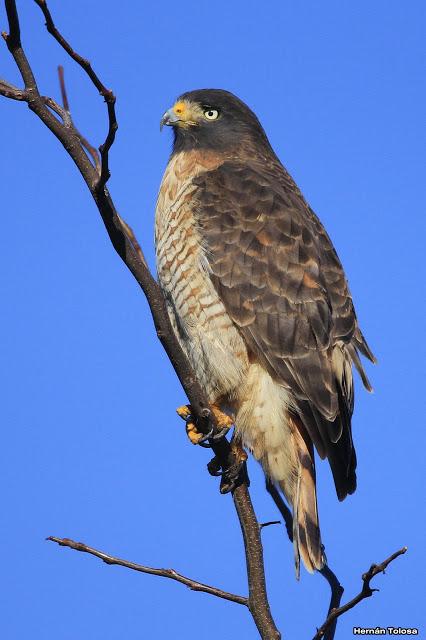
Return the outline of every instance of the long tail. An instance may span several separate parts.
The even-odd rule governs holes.
[[[313,449],[307,445],[293,418],[292,423],[292,442],[294,449],[295,467],[291,479],[287,478],[279,482],[280,487],[293,509],[293,539],[296,573],[298,579],[300,575],[300,557],[309,572],[322,569],[326,561],[321,540],[317,507],[315,467]]]
[[[300,557],[310,573],[321,569],[325,563],[319,527],[316,494],[314,453],[312,441],[299,414],[289,408],[292,404],[289,392],[272,378],[260,365],[251,365],[249,375],[242,390],[236,420],[236,428],[242,439],[244,446],[250,449],[256,459],[260,462],[269,481],[281,489],[288,504],[293,509],[293,536],[297,578],[300,572]]]

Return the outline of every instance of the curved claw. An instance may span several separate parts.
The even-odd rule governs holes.
[[[197,444],[198,444],[207,448],[211,448],[211,444],[206,444],[207,441],[210,440],[215,443],[221,441],[228,433],[231,428],[227,426],[222,428],[215,434],[213,428],[206,434],[202,436],[199,440]]]
[[[237,487],[240,480],[245,476],[247,477],[245,469],[246,469],[245,465],[247,458],[247,454],[244,450],[239,439],[234,436],[231,442],[231,448],[234,455],[234,461],[230,466],[222,471],[222,477],[220,491],[223,494],[233,491]]]
[[[231,428],[231,426],[224,426],[215,434],[209,438],[214,442],[218,442],[223,439],[227,435]]]
[[[210,474],[215,477],[222,477],[220,492],[223,494],[227,493],[235,489],[239,480],[242,469],[243,470],[246,460],[240,459],[236,461],[226,469],[222,469],[218,459],[216,456],[208,463],[207,467]]]
[[[222,481],[221,479],[220,493],[225,494],[233,491],[236,487],[240,478],[240,473],[245,464],[245,461],[238,461],[226,469],[221,471]]]
[[[203,434],[199,440],[198,440],[197,444],[203,446],[210,449],[210,445],[206,442],[208,441],[206,440],[213,439],[213,435],[214,431],[212,427],[207,434]]]
[[[204,448],[211,448],[211,443],[216,443],[226,436],[232,425],[232,420],[225,414],[220,413],[216,409],[215,415],[218,425],[219,430],[215,433],[212,427],[206,435],[198,431],[197,426],[197,422],[194,416],[192,415],[190,405],[185,405],[178,408],[177,411],[178,415],[185,421],[187,434],[192,444],[199,445]]]
[[[207,465],[208,472],[213,476],[216,477],[221,476],[223,472],[221,470],[221,465],[217,457],[215,455],[209,462]]]

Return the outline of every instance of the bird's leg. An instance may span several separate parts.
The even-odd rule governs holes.
[[[216,421],[219,432],[215,434],[213,428],[206,434],[201,433],[197,428],[196,420],[192,414],[190,405],[184,405],[178,408],[177,411],[178,415],[186,422],[186,429],[187,435],[192,444],[203,445],[208,440],[218,441],[225,436],[233,425],[233,420],[226,414],[220,410],[218,406],[213,404],[211,405],[211,409]]]

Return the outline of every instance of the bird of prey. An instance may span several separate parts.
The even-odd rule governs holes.
[[[360,330],[343,268],[325,229],[274,152],[256,115],[238,98],[225,90],[205,89],[184,93],[162,118],[161,124],[173,127],[174,145],[158,195],[155,229],[158,278],[166,300],[172,327],[213,407],[219,426],[235,425],[235,436],[260,462],[268,479],[280,488],[293,511],[293,535],[297,576],[301,557],[308,571],[320,570],[325,562],[317,511],[314,448],[322,459],[328,458],[339,500],[356,491],[356,459],[351,428],[354,399],[352,365],[356,367],[367,390],[371,389],[358,355],[375,360]],[[192,426],[188,434],[195,444],[201,437]]]

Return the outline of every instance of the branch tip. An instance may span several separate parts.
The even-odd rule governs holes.
[[[273,525],[277,525],[281,524],[281,521],[279,520],[275,520],[277,521],[270,521],[263,523],[259,523],[259,528],[262,529]]]

